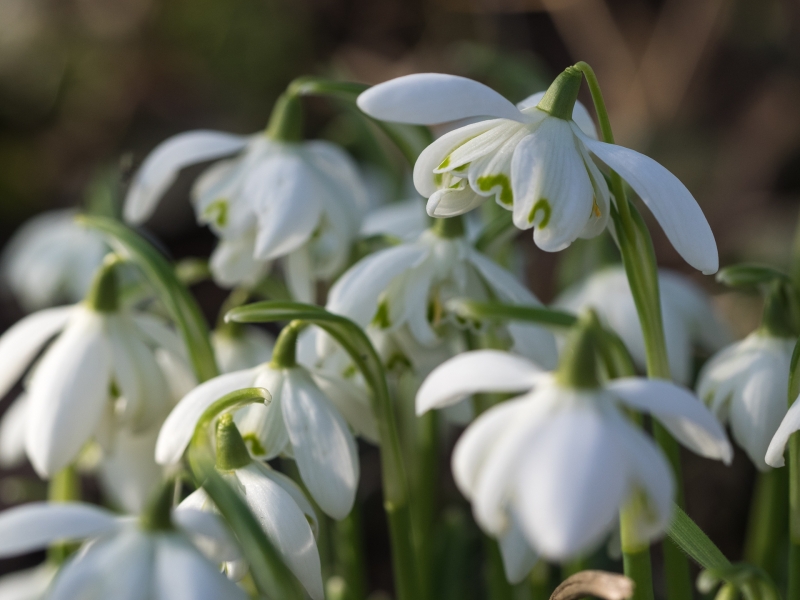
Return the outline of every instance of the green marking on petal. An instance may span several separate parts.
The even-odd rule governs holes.
[[[349,364],[342,372],[342,378],[348,379],[355,376],[358,372],[357,368],[353,364]]]
[[[209,204],[203,213],[204,218],[215,223],[218,227],[225,227],[228,222],[228,209],[229,207],[227,199],[218,199]]]
[[[262,456],[266,454],[266,450],[262,445],[255,434],[249,433],[245,435],[244,434],[243,439],[249,448],[251,454],[258,456]]]
[[[372,324],[382,329],[387,329],[392,325],[389,316],[389,309],[388,302],[384,299],[379,304],[376,313],[372,320]]]
[[[551,215],[551,207],[549,201],[544,198],[540,198],[534,205],[529,214],[528,219],[530,223],[534,223],[537,211],[542,210],[543,215],[536,227],[543,228],[547,226]]]
[[[437,168],[438,169],[446,169],[450,163],[450,155],[449,155],[445,157],[445,158],[440,164]]]
[[[499,185],[501,189],[498,195],[500,203],[509,206],[513,204],[513,194],[508,176],[502,173],[494,175],[488,175],[482,176],[477,179],[477,184],[479,189],[484,192],[488,192]]]
[[[466,163],[462,165],[453,169],[452,170],[452,171],[461,173],[467,170],[469,167],[471,163]]]

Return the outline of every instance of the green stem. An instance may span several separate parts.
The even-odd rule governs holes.
[[[274,347],[270,364],[271,368],[278,370],[288,368],[292,368],[296,366],[296,349],[298,336],[304,325],[299,321],[291,321],[280,333]]]
[[[490,600],[513,600],[514,592],[512,585],[507,580],[505,574],[502,557],[498,543],[494,540],[484,535],[484,549],[486,556],[486,560],[484,565],[487,590],[487,595]]]
[[[336,556],[339,567],[339,573],[345,581],[345,600],[363,600],[367,594],[365,561],[362,536],[361,517],[358,503],[356,503],[349,515],[342,520],[335,522]]]
[[[777,576],[776,570],[780,542],[786,531],[788,510],[787,500],[788,496],[786,469],[774,469],[763,473],[759,473],[752,502],[745,545],[745,560],[750,563],[765,570],[774,580]]]
[[[621,176],[610,169],[611,190],[614,197],[617,212],[615,221],[621,254],[643,332],[648,376],[652,378],[671,379],[662,320],[657,268],[651,237],[641,218],[626,197]],[[685,600],[692,597],[692,587],[687,559],[669,539],[663,544],[668,600]],[[604,142],[614,144],[614,139],[610,121],[596,75],[588,64],[580,62],[574,66],[583,72],[592,96]],[[670,461],[673,468],[678,489],[682,488],[682,479],[679,450],[676,442],[657,422],[653,428],[656,439]],[[638,582],[634,576],[644,576],[638,568],[633,574],[626,573],[636,582],[637,594],[644,593],[643,587],[647,587],[652,595],[652,580]],[[684,504],[681,491],[676,500],[679,505]],[[644,559],[631,562],[632,568]]]
[[[529,584],[531,600],[548,600],[551,594],[550,577],[550,567],[545,561],[541,560],[533,567],[529,577]]]
[[[439,446],[437,411],[430,411],[416,420],[417,471],[414,479],[415,487],[415,501],[414,512],[417,525],[416,532],[416,540],[419,558],[421,586],[426,598],[431,598],[434,573],[433,568],[433,537],[436,520]]]
[[[793,433],[789,440],[788,463],[789,489],[789,559],[787,600],[800,600],[800,433]]]

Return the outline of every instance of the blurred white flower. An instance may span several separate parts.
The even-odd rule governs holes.
[[[85,296],[96,270],[102,262],[108,248],[99,235],[79,225],[74,220],[77,210],[57,210],[39,214],[22,225],[6,245],[0,258],[0,271],[3,279],[24,309],[31,311],[61,303],[75,303]]]
[[[78,503],[31,503],[0,512],[0,557],[4,558],[37,550],[56,542],[88,541],[79,552],[61,567],[47,593],[47,598],[54,600],[73,600],[77,598],[118,598],[128,600],[191,600],[247,599],[245,592],[219,572],[218,567],[199,552],[188,536],[197,535],[207,538],[216,533],[214,548],[221,552],[213,561],[229,559],[236,550],[227,531],[215,516],[195,510],[176,515],[173,522],[181,529],[164,529],[150,530],[128,517],[119,517],[108,511],[91,505]]]
[[[741,446],[758,469],[765,472],[773,462],[765,461],[765,456],[772,440],[787,412],[788,402],[787,398],[790,361],[796,339],[775,337],[760,330],[751,334],[744,339],[728,346],[711,358],[701,370],[697,385],[698,396],[705,401],[723,423],[729,423],[735,440]]]
[[[247,326],[236,325],[232,326],[223,326],[212,332],[212,344],[221,374],[251,368],[270,360],[275,340],[271,335],[262,329],[254,326]]]
[[[785,463],[784,456],[785,449],[791,435],[800,429],[800,403],[795,399],[779,426],[767,449],[765,460],[767,464],[772,467],[783,467]]]
[[[715,352],[731,340],[730,334],[715,314],[708,296],[688,279],[676,273],[660,270],[659,283],[662,315],[668,355],[672,377],[680,383],[689,384],[691,380],[695,345],[707,352]],[[638,367],[645,369],[646,359],[644,340],[629,282],[622,266],[614,266],[599,271],[564,291],[554,302],[554,306],[566,309],[577,314],[590,307],[596,311],[601,322],[618,334],[629,350]]]
[[[606,181],[593,160],[594,156],[621,175],[641,198],[659,222],[674,247],[689,264],[707,274],[718,270],[718,254],[713,234],[699,206],[685,186],[659,163],[631,149],[598,141],[590,116],[582,106],[576,102],[570,118],[549,113],[548,94],[537,94],[516,106],[488,87],[469,79],[450,75],[429,73],[404,76],[375,86],[358,96],[359,107],[373,118],[404,123],[433,124],[478,116],[491,118],[459,128],[439,138],[424,150],[415,164],[414,179],[418,192],[428,198],[428,214],[443,217],[469,212],[491,197],[513,213],[514,225],[523,230],[534,228],[534,242],[545,251],[559,251],[579,237],[593,237],[604,230],[608,222],[611,198]],[[574,97],[581,80],[580,72],[568,69],[556,81],[574,87]]]
[[[669,382],[632,377],[613,380],[594,387],[570,387],[555,374],[545,372],[525,358],[493,350],[466,352],[439,366],[424,382],[417,395],[417,414],[453,404],[476,392],[527,393],[489,409],[471,424],[456,445],[452,462],[453,475],[461,491],[472,503],[477,522],[487,532],[500,538],[510,578],[515,581],[526,574],[518,569],[531,566],[532,551],[552,560],[562,561],[584,554],[602,540],[616,523],[620,508],[641,493],[648,509],[640,512],[635,532],[645,542],[663,533],[671,520],[674,485],[670,466],[656,444],[624,416],[627,409],[649,413],[661,422],[678,441],[702,456],[730,462],[733,451],[721,426],[701,402],[687,390]]]
[[[127,221],[138,225],[150,217],[162,195],[185,166],[237,153],[238,157],[215,163],[200,176],[193,191],[193,201],[198,221],[210,226],[220,240],[209,264],[216,281],[226,287],[254,283],[268,272],[273,260],[283,258],[287,283],[295,299],[312,302],[315,282],[330,279],[345,267],[352,243],[357,236],[366,202],[366,193],[354,163],[342,149],[325,141],[294,143],[274,141],[262,134],[239,136],[214,131],[193,131],[178,135],[165,141],[148,156],[135,176],[125,201],[124,214]]]
[[[430,226],[430,219],[426,213],[423,200],[418,197],[383,205],[373,209],[366,215],[361,227],[361,237],[368,237],[378,235],[386,235],[408,243],[418,238]]]
[[[21,571],[13,572],[0,577],[0,597],[4,600],[43,600],[58,569],[52,563],[46,562],[35,567]]]

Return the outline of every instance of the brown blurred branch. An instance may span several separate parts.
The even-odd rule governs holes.
[[[572,575],[558,586],[551,596],[549,600],[578,600],[588,595],[592,595],[605,600],[625,600],[632,597],[634,590],[634,582],[626,576],[602,571],[587,570]]]

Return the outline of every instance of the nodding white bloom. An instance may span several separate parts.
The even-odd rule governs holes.
[[[4,600],[43,600],[57,571],[57,567],[48,562],[35,567],[21,571],[14,572],[0,577],[0,597]]]
[[[492,392],[527,392],[485,411],[467,429],[457,443],[452,460],[453,475],[461,491],[471,501],[478,524],[490,534],[500,538],[510,579],[519,580],[529,569],[534,552],[553,560],[563,561],[585,553],[601,541],[617,521],[619,511],[627,502],[644,500],[646,509],[638,512],[637,534],[644,543],[663,533],[671,520],[674,484],[670,466],[654,442],[625,416],[626,408],[648,413],[661,422],[681,443],[701,455],[730,462],[733,451],[721,426],[707,409],[688,390],[666,381],[632,377],[578,386],[566,382],[561,372],[547,373],[525,358],[490,349],[461,354],[435,369],[422,385],[416,398],[418,414],[453,404],[470,394]]]
[[[170,356],[173,363],[181,363],[183,350],[179,338],[166,324],[154,317],[115,306],[93,307],[88,302],[70,306],[47,309],[31,314],[14,325],[0,337],[0,397],[6,394],[44,346],[48,346],[35,366],[27,386],[25,446],[28,457],[40,476],[48,477],[68,465],[95,433],[112,409],[114,423],[134,433],[140,433],[161,422],[173,404],[172,388],[159,356]],[[111,388],[115,388],[119,395],[112,403]],[[57,334],[57,338],[48,345],[49,340]]]
[[[225,286],[254,283],[268,272],[272,261],[285,257],[284,268],[290,289],[298,300],[312,301],[314,282],[333,278],[346,264],[352,243],[358,233],[362,212],[366,206],[366,193],[354,163],[346,153],[334,144],[322,141],[290,143],[273,140],[261,133],[243,136],[211,131],[190,131],[166,140],[149,155],[137,173],[126,198],[124,210],[125,220],[135,224],[143,223],[152,215],[159,200],[176,178],[180,170],[189,165],[238,153],[235,158],[217,162],[201,175],[193,189],[193,202],[198,221],[209,226],[221,240],[211,257],[210,266],[216,281]]]
[[[783,467],[785,463],[784,456],[785,449],[791,435],[800,429],[800,402],[795,399],[779,426],[772,439],[768,447],[765,458],[766,463],[772,467]]]
[[[796,339],[772,336],[762,330],[758,330],[742,340],[728,346],[715,355],[705,364],[698,377],[697,390],[698,396],[706,402],[721,421],[729,423],[735,440],[745,451],[756,467],[763,472],[775,463],[764,459],[770,444],[787,412],[788,403],[787,399],[790,362]],[[780,457],[782,465],[782,447]]]
[[[238,491],[265,532],[288,566],[314,600],[324,600],[324,595],[319,554],[315,538],[318,528],[317,518],[313,508],[301,490],[291,479],[273,470],[269,466],[256,461],[252,461],[241,437],[229,416],[219,419],[216,437],[217,468],[232,488]],[[216,506],[201,487],[185,499],[178,507],[178,511],[190,509],[215,512]],[[248,572],[244,558],[228,562],[226,570],[230,579],[239,580]]]
[[[672,377],[680,383],[689,384],[692,376],[694,347],[698,347],[707,352],[715,352],[731,340],[730,333],[717,317],[706,294],[688,279],[676,273],[660,270],[659,277],[661,306],[667,350]],[[602,323],[617,333],[630,351],[638,367],[644,369],[646,365],[646,356],[643,336],[629,282],[622,266],[613,266],[594,273],[584,280],[567,289],[555,300],[554,305],[577,314],[588,308],[594,309]]]
[[[255,368],[238,371],[219,376],[201,384],[181,400],[167,418],[160,432],[156,447],[156,462],[165,465],[177,463],[187,448],[199,419],[210,405],[224,395],[240,389],[252,387],[266,388],[272,395],[270,404],[253,404],[236,411],[235,421],[254,457],[267,460],[282,455],[292,458],[296,461],[303,481],[313,498],[325,513],[337,519],[343,519],[352,509],[359,476],[359,467],[356,443],[345,419],[330,398],[318,386],[312,373],[302,366],[281,367],[269,362]]]
[[[99,235],[77,224],[74,219],[77,214],[75,210],[57,210],[40,214],[26,222],[14,235],[6,246],[0,259],[0,274],[23,308],[30,311],[61,303],[74,303],[84,298],[96,270],[102,262],[108,248]]]
[[[393,122],[432,124],[479,116],[490,118],[446,133],[425,149],[414,166],[414,179],[418,192],[428,198],[428,214],[443,217],[467,213],[493,196],[498,204],[513,212],[514,225],[523,230],[534,228],[534,242],[545,251],[561,251],[579,237],[593,237],[604,230],[608,221],[611,198],[606,181],[594,161],[594,157],[621,175],[642,199],[663,228],[669,240],[688,263],[707,274],[718,270],[718,256],[713,234],[697,202],[683,184],[660,164],[634,150],[598,141],[588,113],[575,101],[581,81],[581,72],[569,67],[545,94],[535,95],[516,106],[488,87],[466,78],[434,73],[407,75],[375,86],[358,96],[359,107],[372,117]]]
[[[181,514],[175,512],[174,522],[179,528],[149,529],[135,519],[120,516],[95,506],[79,503],[32,503],[0,512],[0,557],[4,558],[37,550],[57,542],[86,541],[81,550],[61,567],[47,592],[49,600],[73,600],[77,598],[117,598],[127,600],[215,600],[221,599],[244,600],[248,597],[236,584],[228,580],[214,563],[234,556],[237,551],[223,524],[213,515],[194,510]],[[190,540],[194,535],[214,542],[208,545],[217,555],[207,559]]]
[[[473,248],[458,229],[448,232],[445,228],[459,225],[453,221],[439,221],[435,227],[422,233],[414,242],[401,244],[375,253],[358,262],[339,278],[330,291],[326,310],[348,317],[375,335],[388,334],[389,340],[383,339],[384,359],[389,359],[388,352],[407,349],[406,358],[424,372],[429,369],[419,363],[434,350],[437,365],[443,357],[438,349],[446,344],[449,332],[463,328],[463,323],[446,311],[447,300],[462,297],[482,301],[495,300],[524,305],[540,305],[539,300],[507,271]],[[557,357],[554,337],[548,330],[534,325],[512,322],[504,328],[514,350],[548,367],[554,367]],[[333,350],[325,346],[328,336],[321,336],[320,356],[326,355]]]
[[[254,367],[270,360],[275,341],[271,335],[262,329],[254,326],[223,326],[212,332],[212,344],[217,362],[221,373],[226,373]]]

